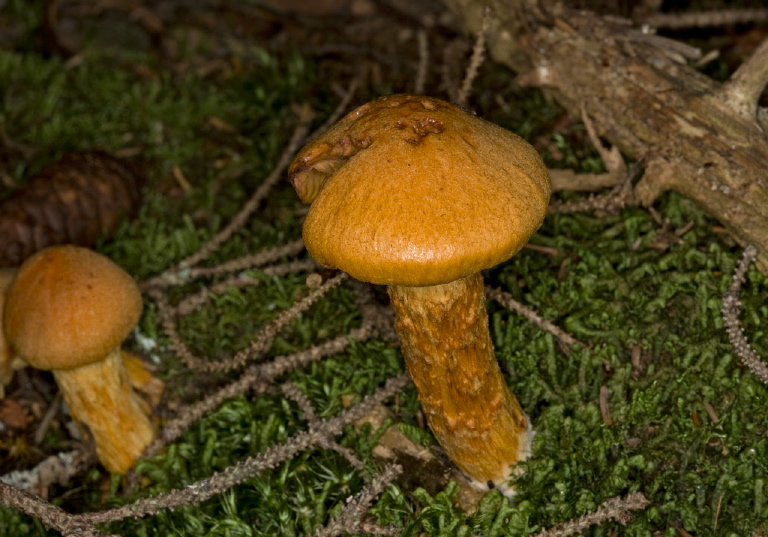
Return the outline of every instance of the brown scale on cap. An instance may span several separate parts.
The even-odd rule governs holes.
[[[514,256],[540,225],[546,213],[550,192],[549,177],[541,158],[529,144],[511,132],[469,114],[449,103],[423,96],[396,95],[379,98],[355,110],[302,150],[289,169],[291,180],[303,201],[312,203],[302,232],[309,252],[321,265],[342,269],[359,280],[388,285],[406,364],[413,378],[433,432],[454,463],[480,487],[496,486],[503,489],[510,466],[528,455],[531,433],[527,418],[506,385],[492,349],[480,272]],[[355,148],[340,157],[345,147]]]

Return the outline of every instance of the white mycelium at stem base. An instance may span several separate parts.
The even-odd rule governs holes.
[[[309,253],[322,265],[341,269],[360,280],[389,286],[404,356],[435,436],[453,461],[480,487],[503,487],[511,466],[527,454],[531,434],[527,419],[505,383],[493,352],[485,309],[481,271],[513,257],[541,224],[548,205],[550,186],[546,169],[535,149],[513,133],[469,114],[448,103],[430,97],[391,94],[356,109],[303,149],[288,170],[301,201],[312,203],[302,232]]]

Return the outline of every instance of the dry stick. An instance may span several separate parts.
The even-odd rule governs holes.
[[[634,492],[623,498],[619,497],[614,497],[607,500],[595,511],[579,518],[556,526],[538,533],[533,537],[566,537],[572,535],[579,534],[589,526],[602,524],[604,522],[614,520],[625,526],[632,518],[630,511],[644,509],[651,504],[641,492]]]
[[[427,70],[429,63],[429,55],[427,35],[426,30],[422,29],[417,34],[419,57],[419,61],[414,88],[414,92],[417,94],[423,94],[427,77]]]
[[[371,533],[381,535],[396,535],[403,531],[399,528],[375,526],[366,523],[363,530],[363,519],[374,500],[383,492],[386,487],[390,486],[396,477],[402,473],[402,467],[396,464],[387,464],[382,473],[378,475],[356,495],[347,499],[347,505],[324,527],[314,533],[312,537],[335,537],[344,534]]]
[[[468,98],[479,69],[483,62],[487,35],[490,26],[491,16],[491,11],[490,7],[486,6],[483,12],[482,26],[476,40],[468,68],[457,98],[457,104],[462,107],[466,107],[468,102]]]
[[[60,532],[65,536],[80,537],[119,537],[114,535],[104,533],[95,529],[91,523],[77,520],[60,508],[34,495],[0,481],[0,504],[19,510],[29,516],[41,521],[48,528],[52,528]]]
[[[248,348],[239,352],[229,360],[221,362],[206,363],[203,367],[204,370],[222,372],[243,366],[247,361],[255,358],[267,350],[278,333],[291,321],[308,309],[330,290],[338,286],[348,277],[346,273],[340,273],[324,283],[301,300],[295,303],[288,309],[284,311],[274,320],[266,326],[250,344]]]
[[[177,266],[167,270],[163,273],[142,283],[142,288],[146,290],[152,287],[183,283],[187,280],[184,270],[192,267],[205,259],[212,253],[236,231],[241,227],[258,207],[274,185],[281,179],[284,171],[289,164],[298,148],[306,137],[309,130],[310,123],[314,115],[309,106],[305,105],[299,111],[299,121],[289,142],[272,172],[256,190],[251,197],[225,228],[212,237],[204,246],[195,253],[180,262]]]
[[[329,118],[318,128],[310,135],[310,138],[325,131],[337,122],[349,105],[356,91],[360,81],[359,76],[355,76],[351,81],[347,90],[339,104]]]
[[[609,192],[603,195],[591,195],[587,198],[571,202],[565,202],[555,201],[551,203],[548,209],[548,214],[583,212],[593,210],[616,211],[628,206],[636,203],[633,186],[633,182],[640,174],[643,170],[641,163],[638,162],[631,168],[622,182],[618,184]]]
[[[525,318],[530,322],[551,333],[557,337],[561,342],[569,347],[575,345],[579,345],[585,348],[589,346],[581,342],[549,321],[543,318],[533,310],[516,301],[510,294],[499,289],[486,286],[485,289],[487,296],[498,302],[503,306],[512,311]]]
[[[264,250],[260,252],[234,259],[212,267],[200,267],[188,269],[183,275],[183,279],[188,282],[203,277],[240,271],[264,265],[278,260],[283,257],[294,256],[302,252],[304,248],[303,239],[298,239],[288,243]],[[171,279],[156,277],[139,284],[140,291],[144,292],[152,288],[166,288],[179,282],[175,282]]]
[[[236,289],[258,285],[262,283],[259,278],[242,273],[240,273],[202,289],[198,292],[190,295],[181,300],[175,307],[175,316],[185,316],[198,309],[211,300],[213,295],[222,295],[232,288]],[[292,261],[257,269],[256,273],[271,276],[283,276],[294,273],[310,271],[317,268],[317,264],[311,259]]]
[[[577,174],[574,170],[566,169],[548,169],[551,182],[551,188],[553,192],[565,190],[580,191],[593,191],[615,186],[624,180],[626,174],[610,172],[598,174],[588,174],[590,173]]]
[[[750,58],[741,64],[727,82],[720,87],[720,97],[745,119],[750,120],[763,119],[757,117],[758,101],[768,82],[768,40],[765,40],[755,51]]]
[[[753,24],[757,22],[768,20],[768,9],[734,9],[730,10],[724,10],[680,13],[659,13],[635,19],[635,22],[648,25],[655,28],[674,29],[697,28],[716,27],[740,24]]]
[[[727,333],[736,353],[741,360],[763,383],[768,384],[768,367],[759,357],[744,336],[744,331],[739,320],[739,316],[741,303],[739,298],[742,283],[750,264],[755,261],[757,254],[757,249],[751,245],[746,248],[734,274],[731,284],[723,297],[722,306],[722,314]]]
[[[272,469],[302,452],[317,446],[325,437],[340,434],[346,426],[361,418],[375,406],[399,393],[408,383],[410,379],[406,374],[400,374],[388,380],[384,387],[365,397],[363,401],[336,417],[322,420],[315,431],[300,432],[281,445],[270,448],[258,455],[246,459],[210,477],[189,485],[184,488],[141,499],[129,505],[99,512],[74,515],[71,519],[87,524],[100,524],[131,517],[137,518],[155,514],[163,510],[189,505],[198,504],[268,469]]]
[[[202,400],[180,410],[175,418],[167,423],[154,442],[145,452],[143,457],[150,457],[155,455],[179,437],[197,421],[227,400],[251,390],[257,393],[265,391],[271,381],[281,375],[333,354],[344,351],[350,344],[351,340],[363,341],[373,336],[377,332],[374,324],[364,322],[360,328],[353,330],[348,334],[335,338],[324,343],[293,354],[275,357],[272,362],[254,365],[248,368],[233,382]]]
[[[260,332],[256,339],[252,341],[248,348],[244,349],[231,358],[216,362],[211,362],[206,359],[194,355],[183,340],[177,329],[173,313],[173,309],[168,302],[166,295],[158,289],[150,289],[147,293],[157,303],[159,321],[177,354],[187,367],[212,372],[223,372],[240,367],[248,361],[267,349],[272,340],[285,325],[301,313],[305,311],[327,292],[338,285],[348,276],[344,273],[340,273],[291,307],[283,312]]]

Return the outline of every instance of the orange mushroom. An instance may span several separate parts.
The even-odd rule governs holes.
[[[481,271],[504,261],[517,253],[544,221],[551,189],[546,169],[535,149],[517,135],[434,98],[411,95],[395,95],[379,98],[352,112],[300,151],[288,172],[301,201],[312,203],[302,231],[308,252],[323,266],[338,268],[363,281],[388,285],[406,365],[415,383],[430,426],[442,448],[478,488],[498,488],[509,494],[506,483],[511,466],[528,455],[532,433],[528,420],[504,380],[490,339]]]
[[[23,263],[7,292],[3,321],[6,337],[12,350],[32,366],[44,370],[51,370],[74,419],[92,436],[100,462],[110,471],[120,473],[126,472],[154,438],[154,428],[127,376],[119,346],[138,322],[142,309],[142,297],[133,279],[122,269],[106,257],[85,248],[73,246],[56,246],[39,251]]]

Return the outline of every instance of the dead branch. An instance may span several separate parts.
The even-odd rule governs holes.
[[[768,140],[756,98],[768,75],[766,44],[724,85],[698,72],[685,62],[695,51],[683,43],[645,33],[630,21],[567,8],[558,3],[529,0],[443,0],[472,33],[480,31],[484,6],[489,5],[496,15],[488,31],[488,50],[495,59],[520,72],[519,83],[540,87],[577,116],[585,109],[600,135],[619,147],[628,156],[645,161],[645,175],[635,187],[635,195],[643,205],[651,205],[664,191],[675,190],[700,204],[726,227],[742,245],[755,244],[760,269],[768,270],[768,178],[763,171],[768,167]]]

